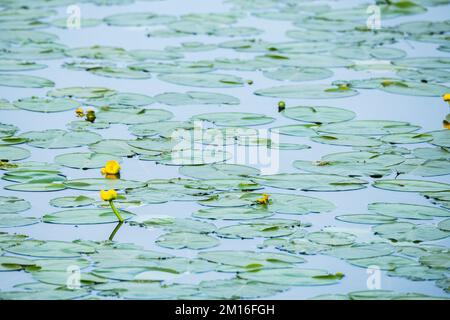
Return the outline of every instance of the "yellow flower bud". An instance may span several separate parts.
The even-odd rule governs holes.
[[[447,93],[443,95],[443,100],[447,102],[450,102],[450,93]]]
[[[75,112],[77,117],[84,117],[84,112],[82,108],[80,107],[76,109]]]
[[[114,175],[119,174],[121,168],[118,162],[114,160],[111,160],[106,163],[104,168],[101,169],[101,173],[104,175]]]
[[[117,194],[115,190],[113,189],[111,189],[107,191],[103,190],[100,191],[100,196],[102,200],[107,201],[111,201],[117,198]]]
[[[264,204],[264,205],[269,203],[269,201],[270,195],[265,193],[263,193],[261,198],[259,198],[256,200],[258,204]]]

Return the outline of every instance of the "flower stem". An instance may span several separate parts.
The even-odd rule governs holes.
[[[116,208],[112,200],[110,200],[109,203],[112,210],[117,217],[119,221],[119,222],[123,222],[124,221],[120,214]]]

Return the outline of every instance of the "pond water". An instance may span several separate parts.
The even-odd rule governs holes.
[[[449,238],[450,195],[449,132],[442,124],[448,113],[448,103],[442,100],[450,80],[448,0],[431,0],[379,6],[367,14],[365,1],[261,1],[231,0],[102,1],[73,3],[64,0],[29,2],[30,9],[17,9],[28,1],[2,1],[1,26],[0,88],[1,156],[2,177],[0,185],[0,299],[101,299],[254,299],[365,298],[414,299],[449,298]],[[209,159],[195,156],[195,165],[175,163],[172,147],[181,141],[172,135],[173,127],[189,128],[182,133],[192,134],[194,121],[207,135],[196,139],[195,149],[211,145],[212,128],[227,129],[228,144],[242,143],[239,148],[226,148],[228,159],[217,158],[214,165],[203,164]],[[110,186],[128,199],[113,201],[129,220],[119,225],[106,202],[100,201],[99,190]],[[107,179],[99,172],[106,160],[120,160],[120,180]],[[95,109],[97,118],[93,124],[75,115],[76,107]],[[380,8],[381,29],[367,30],[367,19]],[[66,18],[79,12],[82,28],[66,28]],[[22,71],[20,61],[31,61],[46,67]],[[81,185],[70,181],[85,178],[97,179]],[[254,137],[272,139],[272,149]],[[79,158],[86,153],[94,154],[102,160]],[[264,193],[270,196],[267,204],[258,203]],[[260,153],[260,161],[244,156]],[[74,201],[52,199],[82,196]],[[37,76],[51,81],[36,80],[25,76]],[[91,91],[89,86],[111,89]],[[279,110],[279,102],[283,100],[286,110]],[[122,92],[148,96],[124,96]],[[267,129],[280,127],[280,134]],[[52,128],[66,131],[42,132]],[[247,137],[253,146],[244,146]],[[44,191],[51,186],[58,190]]]

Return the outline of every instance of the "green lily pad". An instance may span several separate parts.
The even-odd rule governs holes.
[[[442,130],[438,131],[435,131],[427,133],[430,134],[432,136],[432,140],[430,142],[431,144],[442,147],[449,148],[450,148],[450,132],[447,130]]]
[[[360,136],[356,135],[338,134],[322,134],[324,135],[312,136],[310,139],[315,142],[325,144],[344,146],[363,147],[375,147],[383,145],[380,140],[370,137]]]
[[[182,175],[198,179],[209,179],[213,178],[220,179],[234,178],[234,179],[242,177],[254,176],[259,174],[259,169],[248,166],[233,164],[210,164],[212,165],[194,166],[186,166],[180,167],[179,172]]]
[[[264,175],[253,178],[254,181],[260,184],[272,187],[286,189],[297,189],[305,191],[338,191],[355,190],[365,188],[367,183],[366,181],[360,179],[333,175],[307,174],[296,173],[286,174]]]
[[[450,233],[450,219],[446,219],[438,223],[438,228],[445,231],[449,231]]]
[[[412,266],[416,264],[416,261],[411,259],[398,256],[390,255],[382,256],[369,258],[357,259],[352,259],[348,262],[359,267],[367,268],[371,266],[375,265],[382,270],[395,270],[399,267]]]
[[[364,224],[377,224],[390,223],[396,221],[396,218],[375,214],[351,214],[347,215],[342,215],[336,216],[336,219],[342,221],[351,223]]]
[[[316,232],[308,233],[306,237],[309,240],[316,243],[324,245],[339,246],[350,245],[354,243],[356,237],[352,234],[341,232],[328,232],[320,231]]]
[[[268,297],[280,292],[286,290],[286,286],[274,284],[265,284],[257,282],[238,279],[233,279],[229,280],[219,280],[205,281],[201,282],[199,286],[202,293],[210,297],[214,297],[220,299],[229,299],[233,300],[238,299],[250,299],[255,298]]]
[[[263,269],[255,271],[239,273],[238,277],[243,279],[265,283],[270,283],[282,285],[297,286],[304,286],[327,285],[338,283],[342,276],[338,276],[331,274],[324,270],[318,269],[285,268],[281,269]]]
[[[230,105],[236,105],[240,103],[239,99],[232,96],[218,93],[193,91],[189,91],[185,93],[169,92],[157,95],[155,98],[158,102],[163,103],[169,105],[187,105],[210,104],[215,104],[219,105],[223,104]]]
[[[188,219],[168,217],[161,217],[157,218],[153,218],[143,221],[142,224],[147,227],[161,228],[168,231],[172,233],[186,232],[186,230],[197,233],[210,233],[216,230],[216,226],[214,224],[192,219]]]
[[[34,76],[21,74],[0,74],[0,86],[14,87],[29,88],[37,88],[52,87],[56,84],[54,82],[48,79],[41,77]]]
[[[280,237],[290,235],[295,232],[297,227],[301,225],[299,221],[294,220],[280,219],[267,219],[263,220],[261,219],[251,223],[244,223],[222,227],[223,228],[218,229],[217,234],[222,237],[229,238],[234,238],[249,239],[259,237],[269,238],[276,237]]]
[[[85,99],[89,99],[102,98],[110,96],[116,94],[116,91],[114,90],[102,87],[68,87],[66,88],[62,88],[51,91],[47,93],[47,96],[57,98],[67,97],[72,98]]]
[[[378,180],[373,183],[373,186],[377,188],[394,191],[413,192],[434,192],[445,191],[450,189],[450,185],[449,184],[431,181],[425,180],[417,180],[395,179],[386,179],[382,180]]]
[[[295,107],[291,107],[286,109],[281,113],[285,116],[292,119],[305,122],[318,123],[318,124],[325,123],[332,123],[346,121],[353,119],[357,115],[352,111],[345,109],[333,107],[317,106],[312,107],[308,106],[299,106]]]
[[[42,219],[44,223],[63,224],[72,224],[76,225],[93,224],[113,223],[119,220],[111,209],[68,209],[70,210],[61,211],[49,214],[44,215]],[[121,215],[124,220],[130,219],[134,215],[130,213],[125,211],[120,211]]]
[[[333,72],[331,70],[323,68],[313,68],[305,67],[301,68],[291,67],[282,67],[273,71],[266,71],[263,73],[265,77],[276,80],[283,81],[309,81],[325,79],[333,76]]]
[[[317,128],[317,131],[324,133],[341,134],[372,135],[382,135],[389,134],[408,133],[420,129],[420,127],[412,125],[407,122],[396,121],[380,120],[352,120],[354,121],[343,122],[323,125]]]
[[[203,251],[198,253],[198,256],[202,259],[216,263],[230,266],[241,267],[249,269],[272,268],[285,268],[294,264],[306,262],[303,258],[285,253],[273,252],[261,252],[233,250],[223,250],[221,251]]]
[[[0,146],[0,159],[4,161],[8,161],[21,160],[27,158],[31,155],[31,152],[26,149],[18,147],[10,146]]]
[[[405,133],[401,134],[391,134],[381,137],[381,141],[389,143],[401,144],[418,143],[427,142],[432,140],[433,138],[430,134],[418,133]]]
[[[116,282],[114,283],[110,283],[95,285],[94,288],[102,293],[99,294],[109,297],[110,296],[117,296],[126,299],[136,300],[141,299],[141,300],[158,299],[176,299],[179,297],[188,297],[198,293],[198,289],[194,286],[185,284],[178,284],[162,285],[158,283],[144,282]]]
[[[312,85],[311,83],[307,85],[288,85],[269,88],[265,89],[261,89],[254,92],[256,95],[280,98],[305,99],[331,99],[349,97],[359,94],[356,90],[351,89],[347,87],[343,87],[321,84]]]
[[[40,98],[36,97],[29,97],[31,98],[20,99],[13,104],[18,108],[30,111],[47,113],[54,112],[58,112],[72,110],[77,108],[81,106],[79,102],[74,100],[61,98],[57,99]]]
[[[261,125],[273,122],[275,119],[271,117],[266,116],[262,114],[253,113],[231,112],[218,112],[214,113],[207,113],[193,116],[190,121],[206,121],[211,122],[218,126],[252,126]]]
[[[242,78],[230,75],[224,74],[200,73],[182,73],[178,74],[162,74],[158,75],[158,78],[163,81],[180,85],[197,87],[218,88],[225,88],[240,87],[244,85],[244,81]]]
[[[159,246],[172,249],[182,249],[184,248],[196,250],[210,248],[219,245],[220,241],[217,239],[207,235],[203,234],[188,232],[178,232],[174,233],[169,233],[161,235],[155,242]]]
[[[5,186],[4,189],[13,191],[32,192],[44,192],[59,191],[65,189],[66,187],[63,183],[56,181],[58,182],[38,183],[40,182],[20,183]]]
[[[95,201],[94,199],[83,195],[79,195],[81,196],[70,196],[54,198],[55,199],[50,200],[50,205],[54,206],[55,207],[66,208],[70,208],[86,206],[93,204]]]
[[[134,124],[156,122],[168,120],[172,118],[173,114],[169,111],[161,109],[120,109],[122,110],[114,109],[104,109],[96,113],[97,118],[96,120],[103,122],[111,123]]]
[[[411,265],[403,265],[397,266],[394,270],[390,270],[387,274],[390,276],[399,277],[403,277],[413,281],[424,281],[437,280],[445,278],[445,272],[442,270],[438,270],[430,268],[426,266],[419,265],[415,265],[411,263]]]
[[[18,60],[0,59],[0,71],[23,71],[36,70],[43,69],[47,68],[47,65],[29,61]]]
[[[368,210],[377,214],[396,218],[405,219],[425,220],[429,220],[435,217],[446,217],[450,216],[450,212],[446,210],[440,208],[420,205],[401,203],[387,203],[380,202],[376,203],[370,203],[368,206]]]
[[[384,256],[388,255],[394,252],[395,250],[393,246],[387,243],[359,243],[351,246],[345,247],[335,247],[328,250],[325,253],[332,256],[343,259],[357,259],[370,258]]]
[[[33,131],[27,132],[22,134],[21,137],[29,139],[28,144],[35,147],[40,148],[52,149],[69,148],[76,147],[93,144],[101,140],[101,135],[91,132],[84,131],[84,132],[67,131],[58,129],[48,129],[43,131]]]
[[[63,183],[68,188],[80,190],[95,191],[115,189],[117,190],[130,189],[144,187],[146,184],[143,182],[128,180],[116,179],[94,178],[84,178],[80,179],[68,180]]]
[[[122,162],[120,158],[110,154],[94,153],[69,153],[67,154],[62,154],[55,157],[55,162],[61,165],[72,168],[81,169],[102,168],[107,161],[114,160],[118,162]]]
[[[31,208],[31,204],[27,201],[23,199],[13,196],[8,197],[2,196],[0,196],[0,214],[18,213],[19,212],[25,211]]]
[[[76,258],[81,256],[81,254],[89,254],[95,252],[95,248],[88,246],[74,243],[70,242],[58,241],[47,241],[31,240],[27,240],[18,244],[5,248],[6,251],[16,254],[36,257],[59,258]]]
[[[243,208],[240,207],[236,208],[215,208],[201,209],[193,213],[192,215],[197,218],[201,218],[217,220],[248,220],[264,218],[271,216],[273,213],[263,208]]]
[[[0,217],[0,228],[5,228],[18,227],[30,225],[35,224],[39,222],[39,219],[32,217],[26,217],[16,214],[1,214]]]

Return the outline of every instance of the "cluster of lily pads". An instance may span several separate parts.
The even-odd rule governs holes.
[[[330,5],[288,0],[227,0],[233,10],[223,13],[167,15],[150,12],[130,12],[111,15],[101,19],[82,19],[82,29],[104,25],[112,28],[147,27],[145,37],[172,37],[209,36],[215,43],[185,42],[159,50],[128,50],[124,48],[99,45],[75,48],[59,43],[56,35],[38,29],[51,27],[66,28],[65,19],[53,19],[57,8],[71,4],[70,0],[34,1],[1,1],[5,9],[0,12],[0,87],[51,88],[42,96],[23,97],[14,101],[0,100],[1,112],[27,111],[26,116],[33,117],[35,113],[69,112],[74,116],[65,128],[23,132],[14,124],[0,123],[0,168],[3,180],[8,182],[0,199],[0,228],[18,228],[40,223],[81,226],[116,222],[123,218],[130,227],[164,231],[154,242],[162,251],[149,250],[132,243],[81,240],[69,241],[35,239],[19,233],[0,232],[0,272],[28,272],[34,281],[18,284],[11,290],[0,290],[0,299],[62,299],[95,298],[156,299],[237,299],[270,297],[296,286],[334,285],[346,281],[349,276],[339,272],[302,266],[312,254],[341,259],[354,266],[365,268],[376,265],[390,277],[399,277],[414,281],[432,281],[446,293],[450,293],[449,271],[450,257],[448,246],[431,243],[450,237],[450,183],[434,181],[433,177],[450,175],[450,131],[446,129],[424,132],[419,125],[403,121],[355,119],[356,113],[346,108],[329,106],[312,100],[352,97],[364,90],[374,89],[393,94],[429,97],[440,97],[449,92],[450,67],[449,44],[450,21],[415,21],[375,30],[366,27],[366,6],[330,10]],[[58,60],[66,72],[88,72],[97,76],[140,81],[155,77],[161,81],[181,86],[219,89],[245,87],[256,96],[284,99],[311,99],[308,105],[279,104],[281,116],[291,122],[287,125],[272,125],[276,118],[260,113],[246,112],[239,99],[231,94],[206,91],[162,92],[154,96],[120,91],[105,87],[59,87],[51,80],[22,72],[48,68],[41,60]],[[331,227],[315,230],[302,216],[331,214],[337,208],[331,201],[303,193],[353,191],[372,187],[388,191],[417,193],[429,200],[430,206],[395,202],[368,202],[366,213],[336,215],[336,222],[370,225],[371,240],[361,242],[356,234]],[[228,161],[232,156],[225,151],[205,158],[201,147],[215,144],[218,133],[227,145],[256,146],[296,152],[292,167],[299,171],[264,174],[257,168]],[[100,170],[109,160],[120,164],[126,157],[179,168],[179,176],[137,181],[118,176],[114,179],[102,178]],[[139,218],[132,208],[177,201],[194,202],[202,207],[188,218],[168,217]],[[449,0],[377,1],[384,19],[425,13],[428,7],[449,4]],[[288,143],[255,138],[258,126],[269,125],[272,132],[298,140],[347,148],[312,161],[301,158],[311,146],[301,143]],[[285,33],[290,41],[270,42],[258,37],[265,31],[253,26],[241,26],[239,21],[249,16],[258,19],[290,21],[293,28]],[[14,192],[56,192],[67,189],[72,196],[56,197],[49,202],[56,209],[38,218],[26,214],[32,207],[28,200],[10,194]],[[368,290],[339,294],[319,295],[318,299],[420,299],[437,298],[420,293]],[[193,133],[197,121],[206,123],[189,163],[182,165],[172,150],[184,138],[173,135],[179,129]],[[228,111],[199,113],[185,120],[173,120],[176,114],[160,106],[241,106],[241,112]],[[427,57],[407,57],[406,51],[390,46],[406,40],[437,44],[443,56]],[[216,50],[243,53],[253,57],[246,60],[226,57],[210,60],[186,61],[185,54]],[[51,163],[26,160],[34,149],[61,149],[84,147],[89,151],[58,154]],[[339,67],[366,74],[375,71],[391,72],[395,76],[328,81]],[[251,71],[283,84],[254,90],[252,80],[233,75],[231,71]],[[216,247],[231,239],[255,239],[260,245],[253,250],[224,250]],[[134,139],[104,139],[100,130],[124,124]],[[178,281],[184,274],[221,273],[227,278],[187,284]],[[75,265],[81,268],[81,288],[67,288],[67,269]],[[76,110],[85,106],[95,109],[95,118],[92,122],[76,118]],[[132,0],[88,1],[100,5],[131,4]],[[79,169],[84,178],[69,179],[65,173],[66,168]],[[97,197],[100,190],[111,190],[114,194],[102,194],[102,199],[116,202],[113,210]],[[177,250],[196,250],[192,259],[177,255]]]

